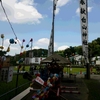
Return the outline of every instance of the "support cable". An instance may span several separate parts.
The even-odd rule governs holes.
[[[11,23],[8,17],[4,7],[2,3],[2,0],[0,0],[2,9],[3,9],[5,15],[9,24],[11,28],[13,33],[14,33],[15,37],[15,38],[18,42],[21,48],[21,45],[18,39],[17,40],[17,36],[14,30],[14,28],[13,28]]]

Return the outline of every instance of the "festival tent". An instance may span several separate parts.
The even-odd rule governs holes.
[[[70,61],[63,57],[58,54],[54,53],[52,55],[41,61],[41,63],[49,63],[53,61],[54,59],[57,63],[66,64],[70,64]]]

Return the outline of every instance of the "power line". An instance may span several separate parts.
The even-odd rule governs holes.
[[[3,8],[2,0],[0,0],[1,4],[1,6],[3,10],[8,21],[13,33],[14,33],[15,37],[15,38],[18,42],[21,48],[21,45],[18,39],[17,40],[17,36],[14,30],[14,28],[13,28],[11,23],[8,17],[4,7]]]

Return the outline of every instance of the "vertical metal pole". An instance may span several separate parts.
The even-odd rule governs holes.
[[[32,38],[31,40],[31,50],[30,55],[30,59],[31,62],[32,60],[33,57],[32,52],[33,40]],[[32,67],[32,63],[30,62],[30,72],[31,76],[33,72]]]
[[[17,90],[18,84],[19,72],[19,67],[18,65],[17,73],[16,82],[16,86],[15,95],[17,95]]]

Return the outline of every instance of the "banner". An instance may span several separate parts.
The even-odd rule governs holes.
[[[88,63],[89,63],[88,56],[88,13],[87,8],[88,10],[87,5],[87,0],[80,0],[80,17],[81,25],[81,29],[82,43],[83,55],[85,59],[85,62]]]

